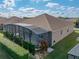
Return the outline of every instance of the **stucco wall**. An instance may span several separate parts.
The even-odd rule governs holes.
[[[52,45],[56,44],[58,42],[68,35],[73,32],[73,26],[71,25],[67,27],[65,27],[61,29],[59,29],[55,31],[52,30]],[[62,34],[61,34],[61,31],[62,31]],[[69,30],[68,29],[69,29]],[[68,32],[67,32],[68,31]]]

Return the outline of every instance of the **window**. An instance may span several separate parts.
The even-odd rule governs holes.
[[[69,28],[68,27],[67,32],[69,32]]]
[[[54,39],[53,43],[57,42],[55,41]]]
[[[62,29],[60,33],[62,36],[63,32]]]

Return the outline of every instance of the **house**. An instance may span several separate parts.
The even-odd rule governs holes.
[[[25,37],[22,38],[28,37],[28,39],[30,35],[31,36],[30,34],[27,33],[33,32],[31,33],[35,39],[34,40],[37,40],[39,43],[39,39],[40,40],[44,39],[48,41],[49,46],[53,45],[60,41],[61,40],[65,37],[69,35],[69,34],[73,32],[73,28],[74,26],[72,25],[75,25],[71,22],[66,21],[62,20],[60,20],[60,19],[50,15],[46,14],[41,14],[43,15],[40,15],[30,19],[24,19],[20,22],[15,23],[11,24],[7,24],[4,26],[5,30],[9,31],[10,32],[11,30],[11,32],[16,33],[17,32],[19,32],[19,36],[21,31],[21,33],[24,33],[26,34]],[[13,31],[14,29],[15,27],[16,29],[17,27],[17,29],[14,30],[16,31],[14,32]],[[29,24],[30,24],[30,26],[26,25]],[[31,39],[32,41],[33,39],[32,37]],[[22,36],[25,34],[21,35],[23,34],[20,35]],[[37,45],[40,43],[35,44]],[[19,30],[18,27],[19,27],[20,27]],[[34,34],[36,35],[33,35]]]
[[[8,19],[7,23],[21,23],[23,19],[15,16],[9,18]]]
[[[2,29],[4,24],[17,23],[21,22],[22,20],[23,19],[18,17],[14,16],[9,18],[1,17],[0,18],[0,29]]]
[[[68,52],[68,59],[79,59],[79,44],[78,44]]]
[[[64,20],[62,20],[53,16],[47,14],[44,14],[40,15],[31,19],[24,19],[24,21],[22,21],[23,23],[32,24],[35,26],[40,27],[47,30],[52,32],[52,45],[58,42],[68,35],[73,32],[73,28],[74,26],[73,22],[69,22]]]

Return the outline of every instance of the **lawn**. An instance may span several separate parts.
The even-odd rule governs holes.
[[[7,53],[9,55],[13,58],[16,59],[28,59],[28,57],[26,56],[28,56],[27,53],[28,55],[28,51],[25,49],[16,44],[8,39],[4,37],[4,36],[1,32],[0,34],[0,48],[1,46],[3,50],[4,49]],[[4,55],[3,58],[0,57],[0,59],[5,59],[4,58]],[[7,59],[7,58],[7,56],[5,56],[6,59]],[[12,58],[8,58],[9,59],[10,59]],[[1,53],[1,55],[2,55],[2,54]]]
[[[7,52],[3,49],[1,43],[0,46],[0,59],[13,59],[7,54],[9,53],[5,53]],[[0,38],[1,40],[1,35]]]
[[[0,46],[0,59],[13,59],[7,54],[9,53],[5,53],[7,52],[3,49],[1,43]]]
[[[77,44],[79,43],[79,42],[76,41],[76,39],[79,35],[79,30],[77,29],[75,29],[73,33],[72,33],[68,36],[66,37],[62,40],[53,46],[52,48],[56,49],[55,50],[49,54],[47,54],[49,55],[44,58],[46,59],[67,59],[67,52],[71,49]]]

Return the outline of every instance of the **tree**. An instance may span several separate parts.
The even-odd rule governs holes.
[[[41,56],[43,59],[45,55],[46,56],[47,51],[48,47],[48,43],[47,40],[42,40],[40,43],[40,54],[42,54]]]
[[[42,40],[40,43],[40,47],[41,51],[47,51],[48,45],[48,44],[47,40]]]

